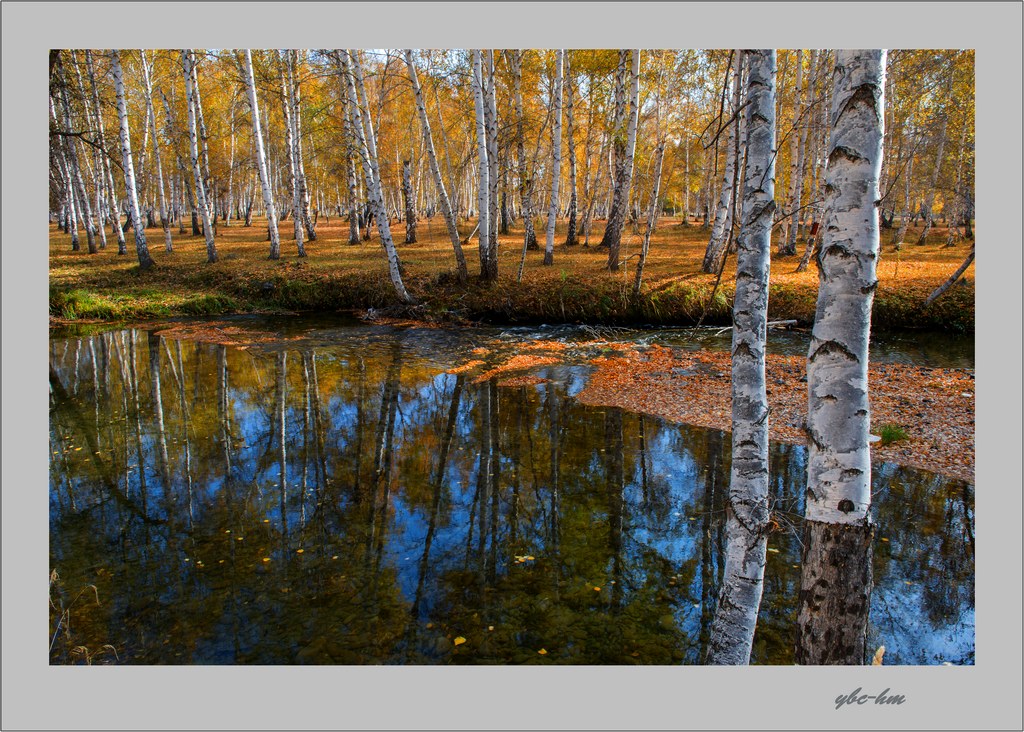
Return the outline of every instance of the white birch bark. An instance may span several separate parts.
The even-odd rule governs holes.
[[[563,70],[562,63],[564,50],[558,49],[555,56],[555,76],[552,102],[554,106],[554,120],[552,128],[552,157],[551,186],[544,259],[542,264],[549,266],[553,264],[553,253],[555,229],[559,207],[559,189],[561,170],[561,137],[562,115],[562,80]]]
[[[810,664],[861,663],[865,661],[867,613],[870,600],[871,468],[869,444],[868,351],[872,300],[877,285],[876,266],[879,250],[878,188],[882,159],[885,50],[837,50],[825,184],[826,198],[823,241],[818,254],[819,293],[807,364],[808,392],[808,471],[805,516],[805,534],[798,619],[797,662]]]
[[[142,66],[144,82],[146,89],[146,99],[148,114],[151,126],[151,137],[153,145],[159,196],[159,209],[161,225],[163,229],[165,241],[165,249],[168,253],[173,251],[173,245],[167,208],[167,202],[164,184],[163,172],[159,146],[159,138],[157,132],[155,115],[152,100],[152,83],[149,63],[143,49],[142,54]]]
[[[729,223],[737,163],[735,152],[739,123],[739,119],[733,119],[730,127],[722,185],[711,233],[703,262],[702,271],[706,273],[717,273],[727,244]],[[743,51],[735,50],[731,75],[732,91],[731,115],[738,114],[741,96],[741,72],[743,60]]]
[[[489,167],[483,83],[482,55],[480,50],[473,49],[472,53],[473,75],[472,81],[476,119],[479,171],[477,204],[479,221],[479,256],[481,268],[481,279],[489,279],[488,263],[489,219]]]
[[[189,129],[191,163],[198,211],[201,217],[207,252],[207,261],[212,263],[217,261],[217,254],[209,207],[207,203],[205,188],[200,163],[199,141],[197,129],[196,112],[193,81],[194,77],[194,62],[190,50],[184,49],[180,52],[186,89]]]
[[[499,193],[498,118],[496,104],[494,50],[488,50],[486,56],[485,113],[487,132],[488,164],[488,212],[489,226],[487,242],[487,279],[496,280],[498,276]]]
[[[284,120],[286,156],[290,175],[291,201],[291,210],[293,229],[293,237],[296,243],[298,257],[305,257],[304,240],[304,230],[301,211],[301,186],[299,176],[296,151],[294,124],[292,111],[293,107],[291,101],[292,97],[290,67],[290,51],[279,51],[278,56],[281,87],[281,97]]]
[[[117,200],[112,170],[109,159],[106,154],[102,155],[103,165],[107,183],[106,188],[109,200],[107,211],[108,220],[117,238],[119,254],[126,254],[126,244],[123,230],[120,225],[120,212]],[[88,78],[89,77],[98,134],[98,141],[103,150],[107,149],[103,119],[99,99],[92,54],[90,50],[86,50],[85,55]]]
[[[412,304],[416,301],[406,290],[401,273],[401,264],[392,237],[382,194],[375,136],[369,113],[361,65],[356,51],[351,49],[341,56],[351,103],[352,127],[362,160],[367,190],[388,264],[390,278],[400,300],[406,304]]]
[[[796,253],[796,244],[803,183],[803,140],[806,135],[806,126],[802,118],[803,108],[803,51],[799,48],[796,53],[796,77],[794,93],[793,123],[790,135],[790,185],[789,202],[787,208],[787,221],[785,242],[780,242],[780,254],[792,255]]]
[[[406,49],[404,53],[407,66],[414,93],[426,151],[438,198],[452,244],[456,260],[459,281],[464,282],[467,278],[467,268],[455,217],[444,183],[435,151],[431,129],[411,49]]]
[[[647,256],[649,251],[650,241],[658,216],[660,195],[660,187],[663,162],[666,144],[663,139],[657,147],[655,164],[654,179],[648,213],[647,223],[636,270],[633,288],[633,295],[638,298],[641,292],[642,278]]]
[[[567,148],[569,169],[569,201],[566,246],[574,246],[578,244],[577,229],[577,211],[578,207],[575,132],[573,84],[570,61],[570,52],[565,50],[563,60],[563,70],[565,89],[566,104]]]
[[[417,239],[416,232],[416,218],[415,195],[413,190],[411,164],[411,160],[405,159],[402,164],[402,191],[405,208],[405,214],[406,232],[405,243],[416,243]]]
[[[748,64],[746,124],[747,160],[743,190],[743,218],[737,244],[737,266],[732,349],[732,460],[726,526],[725,571],[709,642],[709,664],[746,665],[749,661],[763,587],[769,513],[768,408],[765,375],[765,359],[772,220],[774,211],[775,143],[775,101],[776,51],[758,49],[745,51]]]
[[[93,255],[98,252],[92,208],[81,170],[77,149],[77,143],[74,137],[68,137],[65,141],[67,163],[73,187],[78,197],[77,208],[79,213],[82,217],[83,225],[86,231],[88,252]],[[73,131],[73,127],[69,94],[67,89],[68,81],[63,69],[63,62],[58,55],[57,66],[60,88],[60,95],[65,130],[69,133]]]
[[[209,167],[208,132],[205,123],[198,82],[197,61],[193,52],[189,49],[189,57],[191,62],[190,73],[193,90],[191,102],[195,110],[201,153],[204,196],[212,223],[216,224],[216,216],[214,208],[213,195],[211,194],[212,180]]]
[[[294,133],[296,168],[299,183],[301,216],[308,241],[316,241],[315,225],[310,212],[310,194],[304,166],[304,157],[302,144],[301,81],[299,77],[298,51],[292,50],[288,52],[289,87],[291,94],[290,99]]]
[[[133,226],[137,253],[140,269],[147,270],[155,264],[148,251],[143,223],[139,207],[132,156],[122,69],[118,50],[111,50],[112,71],[114,79],[119,122],[119,135],[128,204]]]
[[[98,237],[98,250],[106,249],[106,231],[103,224],[104,214],[104,186],[103,164],[100,158],[106,153],[101,149],[94,148],[92,157],[93,163],[88,163],[90,158],[86,157],[89,176],[93,183],[93,196],[95,229]],[[87,124],[91,123],[95,118],[90,102],[90,98],[86,91],[80,66],[75,53],[71,51],[71,59],[75,69],[80,98],[84,108],[84,118]],[[959,173],[956,191],[959,191]]]
[[[624,154],[618,169],[613,194],[612,208],[601,246],[609,246],[608,269],[613,272],[618,271],[621,234],[629,207],[639,110],[640,49],[632,49],[630,108]]]
[[[918,245],[924,245],[933,223],[934,215],[933,211],[938,182],[943,161],[947,136],[949,114],[952,103],[951,96],[953,76],[950,69],[949,78],[945,90],[945,105],[941,119],[934,167],[933,168],[929,186],[925,194],[924,209],[925,216],[924,227],[916,243]]]
[[[270,240],[270,252],[269,259],[275,260],[280,258],[280,244],[276,208],[270,179],[268,174],[267,165],[262,136],[260,116],[250,49],[245,49],[246,82],[253,123],[253,137],[256,150],[257,163],[264,205],[268,221],[268,229]]]

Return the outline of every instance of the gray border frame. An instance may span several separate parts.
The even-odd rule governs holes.
[[[1001,332],[1021,306],[1021,5],[1017,3],[489,3],[382,4],[276,3],[6,3],[2,4],[3,304],[2,517],[3,729],[515,728],[618,729],[710,728],[805,729],[828,728],[1021,729],[1021,383],[1020,335]],[[464,47],[469,40],[490,47],[744,47],[770,40],[775,47],[972,47],[977,49],[977,210],[982,244],[1000,248],[977,261],[977,301],[977,666],[968,668],[570,668],[140,667],[50,668],[45,650],[48,505],[40,485],[47,471],[46,373],[47,247],[38,244],[46,191],[45,54],[49,47]],[[871,693],[887,688],[908,698],[904,706],[834,708],[834,698],[859,686]],[[301,34],[279,22],[284,14],[300,11],[306,18]],[[181,22],[186,13],[201,13],[201,22]]]

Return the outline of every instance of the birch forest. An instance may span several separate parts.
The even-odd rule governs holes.
[[[51,450],[51,663],[64,662],[765,664],[973,664],[974,450],[975,74],[973,50],[714,49],[194,49],[61,49],[49,54],[49,194]],[[115,594],[113,575],[138,599],[168,577],[169,604],[138,607],[138,639],[117,638],[117,602],[84,611],[69,599],[84,586]],[[117,531],[122,552],[152,552],[94,577]],[[279,626],[248,613],[248,596]],[[156,643],[175,634],[165,658]]]

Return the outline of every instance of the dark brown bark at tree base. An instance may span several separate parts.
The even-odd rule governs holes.
[[[807,521],[804,528],[801,585],[798,603],[796,663],[802,665],[862,665],[867,659],[867,624],[872,586],[872,542],[875,528],[871,525],[844,525]]]

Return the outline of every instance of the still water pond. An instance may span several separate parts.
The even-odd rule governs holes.
[[[473,663],[698,664],[704,659],[724,557],[724,508],[730,452],[729,435],[574,401],[589,373],[584,365],[538,369],[546,383],[511,388],[449,372],[482,344],[492,349],[524,333],[395,328],[304,320],[272,323],[279,338],[245,348],[172,339],[141,329],[51,337],[50,563],[58,578],[51,589],[51,633],[62,609],[70,608],[71,627],[52,638],[51,663],[82,662],[84,646],[95,662],[264,664]],[[886,664],[974,663],[974,486],[918,470],[880,463],[873,472],[876,535],[869,647],[886,646]],[[770,451],[774,516],[753,661],[760,664],[792,664],[805,449],[776,443]],[[915,355],[894,348],[887,357],[915,361]],[[571,338],[573,333],[547,330],[528,334]]]

